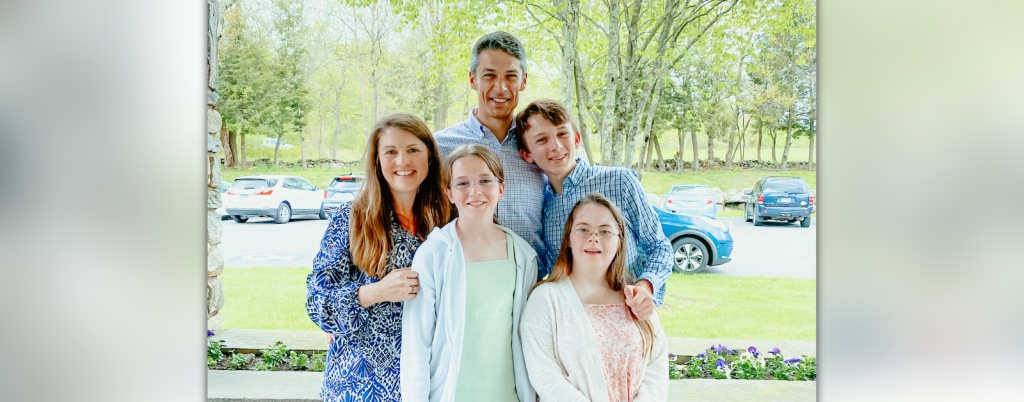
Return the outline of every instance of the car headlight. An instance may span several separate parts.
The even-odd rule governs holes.
[[[716,220],[701,216],[698,216],[698,217],[711,226],[723,232],[727,232],[729,230],[728,229],[725,225],[720,222]]]

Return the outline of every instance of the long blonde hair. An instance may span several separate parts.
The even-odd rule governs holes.
[[[608,209],[614,217],[619,235],[619,246],[613,259],[609,266],[605,276],[608,284],[614,291],[622,291],[624,285],[635,283],[636,279],[632,271],[626,269],[626,241],[623,237],[627,235],[623,217],[616,205],[599,193],[592,193],[578,200],[569,215],[564,229],[560,251],[552,270],[545,282],[556,282],[568,277],[573,268],[573,258],[570,240],[572,230],[577,212],[585,205],[598,205]],[[644,341],[644,357],[650,357],[653,348],[654,330],[650,320],[636,321]]]
[[[416,221],[416,236],[422,239],[435,227],[442,226],[449,221],[450,213],[447,197],[440,186],[441,162],[437,145],[424,121],[414,115],[406,113],[394,113],[377,121],[368,137],[363,159],[365,170],[365,179],[363,187],[353,200],[349,232],[349,251],[356,266],[369,276],[380,279],[386,275],[387,260],[394,243],[391,234],[391,218],[394,211],[394,198],[381,170],[378,156],[380,136],[390,127],[405,131],[413,135],[425,144],[428,154],[428,173],[418,189],[413,206],[413,214]]]

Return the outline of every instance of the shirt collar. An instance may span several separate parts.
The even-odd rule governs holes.
[[[473,108],[469,113],[467,123],[471,125],[475,134],[479,134],[478,138],[483,139],[485,135],[490,134],[496,139],[496,135],[495,137],[486,126],[482,125],[476,117],[476,113],[478,112],[478,108]],[[507,140],[514,135],[514,130],[516,127],[516,120],[514,117],[506,135],[506,140]]]
[[[581,158],[577,156],[576,161],[576,165],[571,173],[563,180],[562,189],[562,195],[570,188],[577,186],[587,175],[590,169],[589,164]],[[553,193],[553,190],[549,181],[547,189]]]

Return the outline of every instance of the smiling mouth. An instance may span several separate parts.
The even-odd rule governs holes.
[[[584,252],[588,254],[592,254],[596,255],[597,254],[601,254],[602,252],[598,250],[589,249],[585,249]]]
[[[396,176],[409,176],[413,175],[416,171],[412,170],[410,171],[395,171],[394,174]]]
[[[555,162],[559,162],[563,161],[567,158],[568,154],[567,152],[565,155],[564,153],[561,157],[555,158],[549,158],[550,161]]]
[[[506,103],[510,101],[510,99],[503,99],[489,98],[491,101],[497,103],[502,104]]]

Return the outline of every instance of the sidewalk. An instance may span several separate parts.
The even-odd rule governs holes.
[[[309,402],[320,401],[319,392],[323,374],[318,372],[285,372],[208,370],[207,382],[208,386],[207,397],[210,402]],[[795,402],[816,400],[816,382],[800,381],[720,380],[701,380],[687,379],[670,381],[668,401],[678,401]],[[301,351],[326,351],[328,339],[327,333],[316,331],[285,331],[228,329],[211,338],[225,342],[223,348],[241,353],[254,353],[279,341],[287,345],[289,349]],[[816,356],[816,342],[808,341],[737,340],[721,339],[674,338],[669,337],[669,351],[679,356],[693,356],[711,346],[720,344],[733,349],[744,349],[752,345],[764,352],[777,346],[785,356]]]

